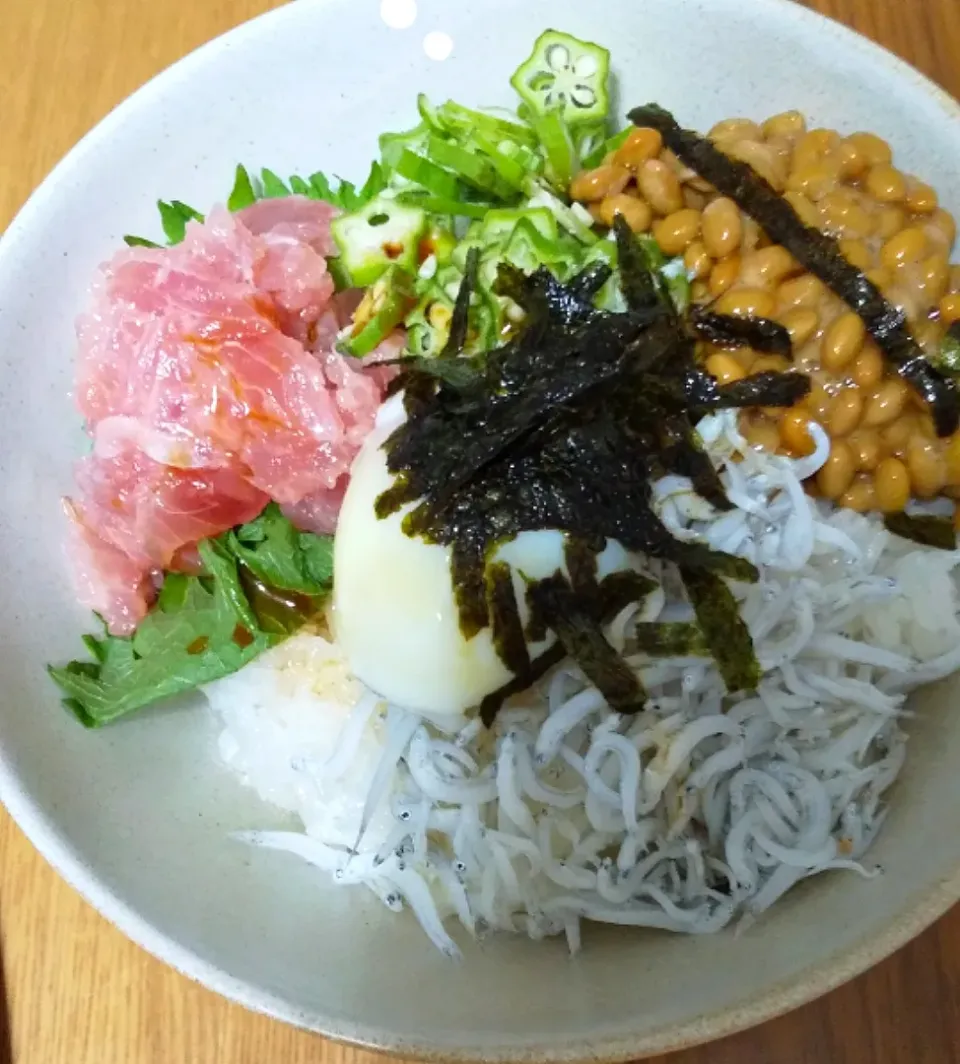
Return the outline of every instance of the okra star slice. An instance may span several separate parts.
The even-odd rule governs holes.
[[[562,116],[570,127],[605,120],[609,107],[608,83],[610,59],[608,50],[598,45],[582,41],[570,35],[552,29],[544,32],[535,43],[532,55],[517,70],[511,79],[511,84],[534,113],[541,116],[560,107]]]
[[[418,207],[402,205],[397,199],[379,196],[358,210],[338,217],[331,224],[331,233],[340,253],[340,262],[355,287],[366,287],[374,282],[393,264],[411,272],[416,272],[419,243],[427,228],[427,213]]]

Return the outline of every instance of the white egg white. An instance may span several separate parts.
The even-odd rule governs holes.
[[[434,716],[462,714],[513,678],[497,655],[489,628],[466,640],[461,633],[450,572],[451,548],[405,535],[401,519],[415,504],[379,520],[374,511],[376,499],[393,484],[382,443],[406,418],[400,394],[383,405],[374,428],[354,462],[349,485],[339,518],[335,542],[332,622],[334,633],[356,677],[393,704]],[[524,532],[497,549],[492,559],[506,561],[514,572],[518,606],[524,623],[528,620],[522,579],[542,579],[564,568],[564,534],[553,529]],[[597,561],[600,578],[618,570],[640,570],[642,559],[610,540]],[[549,648],[556,639],[551,632],[546,640],[529,646],[532,657]]]

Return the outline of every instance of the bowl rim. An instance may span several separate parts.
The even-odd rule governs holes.
[[[616,1033],[598,1038],[575,1038],[562,1045],[521,1042],[442,1048],[427,1041],[406,1039],[372,1025],[337,1020],[321,1013],[296,1009],[283,999],[221,969],[154,926],[111,889],[84,862],[50,818],[43,813],[0,744],[0,800],[29,841],[60,876],[104,917],[130,940],[179,973],[239,1005],[345,1045],[428,1061],[483,1062],[487,1064],[539,1064],[545,1060],[573,1064],[635,1060],[691,1047],[739,1033],[810,1002],[863,973],[915,938],[960,900],[960,864],[918,894],[878,935],[866,933],[843,956],[832,956],[792,977],[773,984],[751,1002],[678,1022],[670,1022],[639,1035]],[[300,19],[303,7],[326,7],[339,0],[312,0],[271,9],[205,42],[145,82],[84,135],[41,181],[0,237],[0,260],[14,256],[65,176],[108,140],[128,115],[160,98],[167,86],[205,65],[216,53],[235,42],[257,36],[265,26]],[[937,84],[885,48],[837,20],[788,0],[762,0],[766,8],[788,21],[830,33],[839,45],[855,51],[875,65],[883,63],[897,80],[909,82],[939,103],[947,117],[960,122],[960,104]]]

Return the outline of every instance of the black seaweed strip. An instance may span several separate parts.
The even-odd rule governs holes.
[[[494,562],[487,567],[486,574],[488,605],[492,639],[498,655],[503,664],[515,675],[528,673],[531,666],[530,658],[514,592],[512,570],[506,562]]]
[[[568,654],[562,644],[559,642],[532,661],[529,670],[523,674],[515,676],[512,680],[495,691],[484,697],[480,704],[479,715],[482,722],[488,728],[492,726],[497,714],[505,701],[514,694],[519,694],[525,691],[534,683],[545,675],[549,670],[563,661]]]
[[[694,306],[691,311],[691,322],[699,338],[721,346],[734,347],[748,346],[758,351],[792,358],[792,345],[789,332],[778,322],[764,318],[744,318],[716,313],[700,306]]]
[[[645,693],[635,673],[604,637],[598,619],[586,610],[567,582],[558,574],[531,586],[529,594],[567,652],[579,665],[587,677],[601,692],[611,708],[623,713],[634,713],[642,710],[645,700]]]
[[[740,380],[722,385],[707,373],[688,373],[685,383],[687,401],[695,408],[705,411],[731,407],[736,408],[756,406],[791,406],[809,393],[811,385],[810,379],[805,375],[793,372],[784,373],[766,372],[751,375]]]
[[[634,571],[622,570],[607,575],[600,583],[601,619],[603,623],[609,622],[624,608],[633,603],[642,603],[659,585],[650,577]]]
[[[656,273],[651,269],[635,236],[622,215],[616,214],[614,218],[614,229],[618,251],[618,262],[620,273],[620,286],[628,306],[632,310],[640,313],[662,308],[666,312],[666,303],[656,284]]]
[[[759,573],[756,567],[746,559],[713,550],[698,543],[678,541],[671,552],[659,555],[688,568],[711,572],[732,579],[753,583],[759,579]]]
[[[589,605],[590,610],[598,611],[599,592],[597,560],[598,553],[603,549],[604,543],[591,544],[578,537],[567,536],[564,549],[564,556],[571,588],[580,601]]]
[[[459,288],[452,315],[448,339],[438,357],[443,358],[453,358],[461,354],[466,342],[469,325],[469,312],[472,295],[476,287],[479,262],[479,248],[473,247],[468,251],[464,270],[464,275]]]
[[[809,394],[811,386],[810,378],[804,375],[792,372],[785,373],[766,372],[751,375],[740,380],[719,386],[718,392],[721,405],[727,407],[760,406],[791,406]]]
[[[665,470],[690,479],[696,492],[718,509],[725,511],[731,510],[734,506],[728,499],[718,473],[709,457],[696,442],[693,429],[686,415],[677,415],[671,418],[664,418],[662,424],[661,451],[658,457]]]
[[[606,624],[631,603],[642,602],[658,586],[654,580],[642,574],[630,571],[617,571],[604,578],[600,583],[600,624]],[[567,656],[564,646],[560,642],[532,661],[527,673],[516,676],[505,685],[484,698],[480,707],[480,717],[485,726],[490,727],[503,703],[506,699],[527,689]],[[531,608],[531,623],[526,633],[530,642],[538,642],[547,636],[547,622],[533,606],[528,592],[528,603]]]
[[[598,313],[592,302],[591,285],[609,268],[602,263],[581,273],[575,280],[580,286],[562,284],[549,270],[541,266],[528,276],[511,263],[501,262],[493,288],[496,294],[509,297],[526,311],[536,322],[552,316],[555,325],[570,326],[583,324],[595,317]],[[524,322],[525,333],[530,333],[530,324]]]
[[[708,643],[698,624],[691,622],[638,622],[635,627],[634,636],[638,650],[652,657],[701,656],[712,657]]]
[[[489,544],[481,538],[469,532],[453,542],[451,553],[451,573],[455,598],[458,608],[461,631],[465,639],[472,638],[490,623],[490,616],[485,577],[486,562]]]
[[[476,361],[468,356],[454,357],[407,355],[396,359],[384,360],[377,364],[385,366],[401,366],[409,373],[418,373],[435,379],[458,391],[466,390],[477,382],[481,372]],[[387,395],[396,394],[392,386]],[[401,380],[401,387],[405,386]]]
[[[716,662],[728,692],[754,690],[759,682],[761,673],[749,630],[740,615],[737,603],[729,588],[719,576],[705,571],[681,567],[681,576],[705,639]]]
[[[588,266],[570,280],[566,286],[582,299],[590,299],[600,291],[613,274],[612,266],[604,262],[598,262]]]
[[[630,111],[629,118],[636,126],[656,128],[677,157],[745,210],[765,231],[773,241],[785,247],[801,265],[811,271],[858,314],[885,355],[931,407],[938,435],[951,435],[960,424],[960,396],[955,385],[928,362],[908,330],[904,313],[885,299],[877,288],[843,256],[834,240],[814,228],[805,225],[788,202],[776,192],[770,184],[746,164],[725,155],[708,140],[694,132],[682,129],[670,113],[653,103]]]
[[[950,551],[957,550],[957,535],[952,518],[930,515],[909,515],[904,512],[885,516],[884,521],[885,527],[891,532],[901,537],[925,546]]]
[[[465,485],[536,431],[547,432],[568,406],[584,402],[591,392],[622,377],[629,354],[625,344],[640,328],[624,316],[610,316],[595,323],[588,341],[593,357],[591,364],[571,361],[572,373],[541,374],[519,389],[481,407],[483,427],[467,434],[461,450],[449,449],[432,457],[430,494],[434,505],[447,503]],[[574,329],[567,338],[557,337],[553,350],[576,353],[580,344],[580,333]],[[399,444],[389,451],[388,464],[391,471],[402,471],[408,450]],[[425,485],[421,484],[399,498],[403,502],[418,497]],[[455,409],[448,405],[447,410],[453,417],[458,417],[466,408]],[[439,412],[435,422],[439,426],[447,414]],[[409,514],[406,523],[411,527],[417,518]],[[406,435],[402,425],[397,433],[398,440]],[[378,501],[378,514],[382,512]]]

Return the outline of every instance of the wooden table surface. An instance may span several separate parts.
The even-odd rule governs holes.
[[[14,1059],[18,1064],[347,1064],[374,1064],[371,1055],[339,1047],[237,1007],[183,978],[133,945],[96,913],[46,866],[4,811],[0,810],[0,935]],[[276,4],[265,0],[0,0],[0,231],[57,160],[111,108],[151,76],[206,40]],[[817,1003],[740,1036],[671,1057],[671,1064],[951,1064],[960,1060],[960,906],[935,927],[883,965]],[[808,5],[847,23],[888,46],[960,97],[960,0],[808,0]]]

